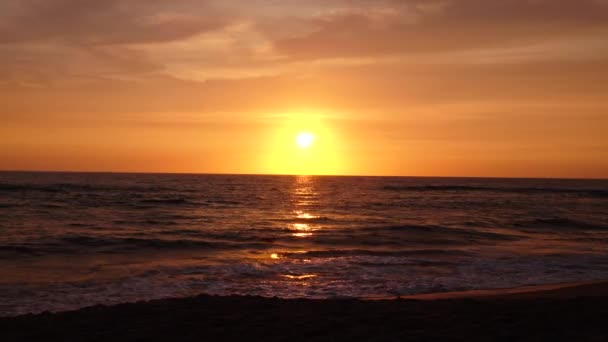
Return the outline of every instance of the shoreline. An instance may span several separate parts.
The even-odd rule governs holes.
[[[0,335],[3,341],[167,341],[233,340],[264,341],[341,341],[364,340],[389,341],[413,340],[482,341],[492,340],[517,341],[572,341],[608,341],[608,326],[605,322],[608,312],[608,280],[528,286],[517,288],[424,294],[389,298],[345,299],[287,299],[246,296],[218,296],[200,295],[196,297],[164,299],[107,306],[98,305],[77,310],[54,313],[31,314],[12,317],[0,317]]]

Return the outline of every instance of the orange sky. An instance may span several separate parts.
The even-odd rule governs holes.
[[[608,0],[428,0],[171,0],[4,0],[0,6],[0,170],[142,171],[151,172],[360,174],[375,175],[581,177],[608,178]],[[317,135],[313,147],[304,151],[295,145],[295,135],[304,129]]]

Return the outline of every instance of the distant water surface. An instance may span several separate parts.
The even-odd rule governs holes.
[[[73,309],[100,303],[109,304],[156,298],[185,296],[203,293],[223,295],[234,294],[315,298],[392,296],[431,292],[502,287],[608,278],[608,180],[567,180],[365,177],[109,174],[4,172],[0,174],[0,315]]]

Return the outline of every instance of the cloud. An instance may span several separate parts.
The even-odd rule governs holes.
[[[398,58],[400,63],[465,63],[512,62],[525,63],[552,59],[556,56],[581,59],[604,58],[607,54],[608,14],[608,3],[590,0],[515,0],[493,1],[471,0],[314,0],[308,1],[288,0],[279,2],[267,0],[173,0],[8,0],[0,2],[0,82],[12,82],[40,86],[71,79],[97,78],[144,79],[149,73],[161,73],[185,79],[202,80],[229,78],[252,78],[285,74],[313,74],[324,64],[384,64],[387,58]]]
[[[202,82],[185,80],[151,73],[134,80],[97,77],[83,81],[65,82],[43,87],[32,87],[17,83],[0,86],[0,117],[31,115],[41,117],[64,114],[98,117],[102,119],[127,113],[149,113],[153,116],[159,113],[198,113],[202,116],[223,116],[227,113],[246,113],[253,116],[277,113],[286,113],[303,108],[335,111],[349,117],[357,114],[398,118],[404,118],[423,107],[447,113],[460,106],[510,107],[516,104],[523,108],[540,104],[569,107],[573,116],[591,112],[593,106],[606,115],[605,97],[608,73],[597,71],[608,70],[608,59],[595,61],[543,62],[521,64],[395,65],[328,66],[313,73],[302,75],[288,73],[274,76],[236,79],[219,79]]]
[[[52,39],[70,42],[76,44],[94,45],[162,42],[176,40],[224,27],[228,20],[217,14],[207,1],[179,0],[174,1],[142,0],[51,0],[9,0],[0,5],[2,23],[0,27],[0,43],[12,43]]]
[[[44,86],[67,80],[110,77],[119,78],[131,78],[154,72],[162,72],[166,67],[162,60],[155,60],[152,53],[144,50],[139,46],[166,44],[191,38],[202,34],[220,31],[233,24],[230,16],[206,0],[178,0],[170,1],[148,0],[8,0],[0,3],[0,83],[15,83],[36,86]]]
[[[442,52],[467,49],[524,45],[558,37],[567,37],[585,35],[605,35],[608,30],[608,5],[604,2],[589,0],[574,1],[570,0],[515,0],[493,1],[482,0],[406,1],[376,1],[363,0],[352,2],[358,6],[347,7],[341,10],[308,19],[308,33],[274,39],[277,50],[292,58],[301,59],[312,59],[426,52]]]

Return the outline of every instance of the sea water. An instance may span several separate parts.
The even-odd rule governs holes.
[[[371,177],[52,173],[2,172],[0,176],[0,312],[1,316],[74,309],[86,306],[201,294],[322,298],[345,297],[383,297],[458,290],[498,288],[608,278],[608,180],[587,180]]]

